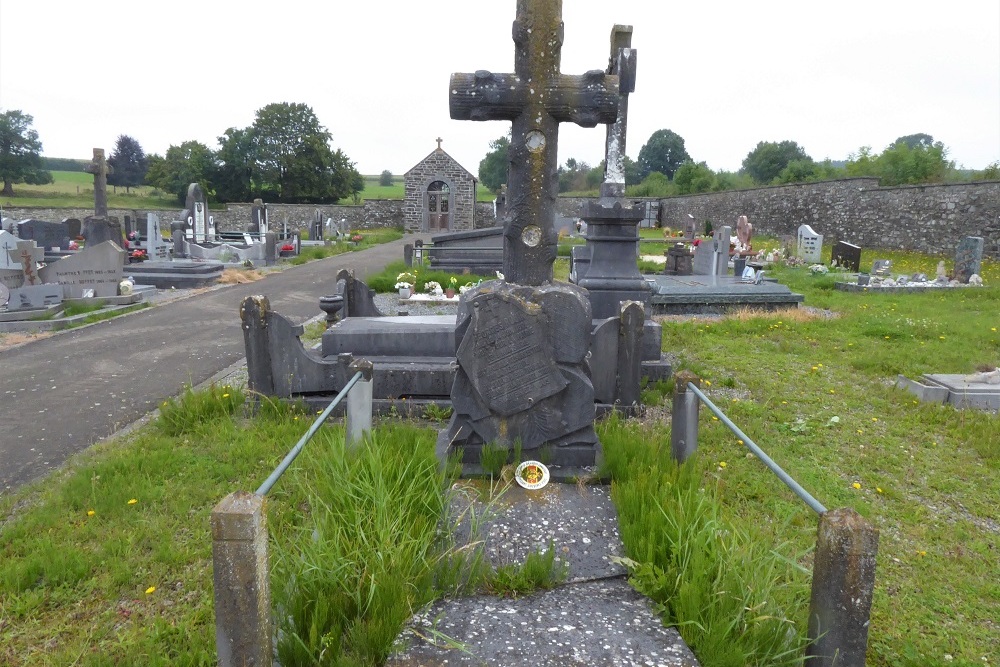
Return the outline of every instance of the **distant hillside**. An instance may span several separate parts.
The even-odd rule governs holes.
[[[63,158],[43,157],[41,158],[42,164],[42,169],[50,171],[71,171],[82,172],[88,163],[87,160]]]

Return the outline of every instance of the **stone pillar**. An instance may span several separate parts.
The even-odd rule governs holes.
[[[671,441],[672,457],[681,464],[697,450],[698,424],[698,417],[700,401],[696,394],[688,390],[687,385],[691,383],[700,388],[700,379],[694,374],[688,371],[681,371],[675,375],[675,382],[672,412]]]
[[[218,664],[227,667],[272,665],[272,631],[266,517],[263,498],[247,492],[238,491],[224,498],[213,510],[211,516],[211,527],[213,539],[213,574]]]
[[[879,533],[875,527],[851,508],[842,508],[829,511],[820,516],[814,562],[808,634],[811,641],[806,651],[805,667],[865,667],[869,623],[874,584]]]
[[[272,265],[276,262],[278,245],[278,236],[276,232],[267,232],[264,236],[264,247],[265,265]]]
[[[257,395],[274,395],[275,389],[269,342],[269,300],[263,295],[246,296],[241,303],[240,312],[246,352],[248,376],[247,388]]]
[[[640,401],[640,393],[642,350],[642,339],[644,327],[644,309],[642,303],[634,301],[626,301],[621,304],[619,320],[619,338],[617,368],[618,377],[616,391],[616,401],[619,407],[629,413],[637,411]]]
[[[373,368],[370,361],[362,359],[354,362],[349,368],[351,374],[362,372],[362,377],[350,390],[347,396],[345,447],[349,449],[354,448],[362,442],[366,433],[370,433],[372,426],[373,384]]]

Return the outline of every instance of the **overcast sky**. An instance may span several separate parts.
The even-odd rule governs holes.
[[[247,1],[242,2],[174,0],[168,3],[62,0],[1,0],[0,5],[0,110],[19,109],[33,116],[46,157],[90,158],[93,146],[111,151],[119,134],[134,136],[148,153],[163,154],[170,145],[196,139],[214,149],[226,128],[250,126],[256,110],[272,102],[307,103],[363,174],[403,173],[433,150],[440,135],[444,149],[474,174],[492,139],[505,135],[510,123],[454,121],[448,117],[448,85],[451,72],[512,72],[515,0]],[[562,71],[571,75],[606,67],[612,24],[631,24],[639,61],[636,90],[630,99],[628,154],[634,158],[653,131],[667,127],[684,138],[689,155],[715,169],[736,170],[759,141],[795,140],[813,159],[843,159],[863,145],[879,152],[899,136],[924,132],[944,143],[956,165],[978,169],[1000,159],[1000,4],[997,0],[784,2],[769,1],[564,0]],[[596,165],[603,157],[603,130],[560,126],[560,162],[570,157]]]

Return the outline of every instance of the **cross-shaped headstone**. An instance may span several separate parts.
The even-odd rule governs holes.
[[[601,188],[601,196],[619,198],[624,196],[625,186],[624,162],[626,154],[627,116],[628,106],[628,94],[635,91],[635,83],[637,56],[636,51],[631,48],[632,26],[615,24],[611,36],[611,53],[609,61],[608,74],[620,76],[620,92],[617,118],[614,123],[608,125],[606,145],[605,178]]]
[[[108,217],[106,186],[107,188],[107,176],[113,172],[113,168],[108,165],[105,159],[104,149],[100,148],[93,148],[93,161],[85,167],[85,171],[94,175],[94,189],[95,215],[99,217]]]
[[[37,273],[37,264],[44,260],[44,248],[37,247],[35,240],[17,241],[16,249],[7,251],[12,260],[20,263],[24,276],[24,285],[26,286],[43,284]]]
[[[572,122],[585,127],[616,122],[619,102],[619,78],[598,69],[579,76],[566,75],[559,72],[563,34],[560,0],[518,0],[513,32],[515,47],[515,73],[498,75],[481,69],[473,74],[457,73],[452,75],[450,89],[450,116],[458,120],[512,120],[512,130],[509,154],[507,219],[505,223],[503,271],[508,281],[528,285],[539,285],[552,280],[552,268],[556,255],[558,238],[554,223],[555,201],[558,191],[558,127],[560,122]]]
[[[441,150],[441,146],[443,139],[439,137],[439,138],[436,139],[437,145],[437,150]]]

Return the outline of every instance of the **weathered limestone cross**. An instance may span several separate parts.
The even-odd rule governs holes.
[[[436,139],[437,145],[437,149],[440,150],[441,150],[441,146],[443,139],[439,137],[439,138]]]
[[[85,171],[94,175],[94,187],[95,215],[99,217],[108,217],[106,186],[107,188],[107,175],[113,173],[113,168],[107,164],[104,153],[104,149],[100,148],[93,148],[93,161],[85,167]]]
[[[606,146],[605,177],[600,193],[602,197],[620,198],[624,196],[625,187],[624,162],[626,154],[627,116],[628,108],[628,94],[635,91],[637,55],[635,50],[631,48],[632,26],[615,24],[611,36],[611,53],[607,73],[619,76],[620,92],[618,112],[616,121],[608,125]]]
[[[555,201],[558,191],[558,127],[560,122],[572,122],[585,127],[593,127],[599,123],[614,123],[618,114],[619,78],[595,69],[579,76],[566,75],[559,72],[563,37],[560,0],[517,0],[517,14],[512,28],[515,47],[515,74],[495,74],[481,69],[473,74],[452,74],[450,92],[450,116],[458,120],[511,120],[512,130],[509,157],[507,220],[505,224],[503,272],[509,282],[527,285],[540,285],[551,280],[558,240],[554,225]]]

